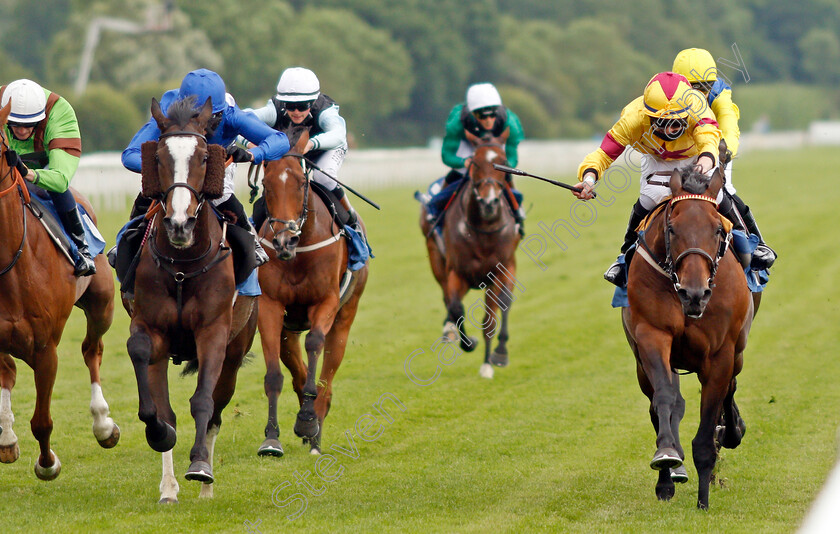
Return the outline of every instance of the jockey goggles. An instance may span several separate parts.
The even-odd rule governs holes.
[[[474,116],[478,119],[484,119],[496,117],[497,113],[495,107],[488,107],[486,108],[481,108],[473,111]]]
[[[284,102],[283,104],[285,109],[289,111],[305,111],[311,108],[313,101],[301,101],[297,102]]]
[[[652,120],[652,127],[654,135],[662,139],[670,141],[676,140],[683,135],[687,127],[687,121],[684,119],[678,119],[658,118]],[[674,129],[669,131],[669,127]]]
[[[692,82],[691,85],[692,89],[699,91],[705,94],[707,94],[710,92],[714,82]]]

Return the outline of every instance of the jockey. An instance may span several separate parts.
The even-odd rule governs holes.
[[[509,129],[505,147],[507,164],[512,167],[516,167],[518,160],[518,145],[525,136],[518,116],[511,110],[503,106],[501,98],[496,88],[491,83],[480,83],[469,86],[465,101],[456,105],[451,111],[447,120],[446,129],[441,151],[442,162],[452,169],[444,178],[439,191],[433,186],[432,191],[434,195],[427,203],[427,216],[431,223],[437,220],[441,212],[450,198],[460,186],[468,171],[475,148],[467,139],[466,131],[480,138],[500,137]],[[520,207],[513,213],[521,233],[524,234],[523,222],[525,217],[521,193],[514,189],[511,176],[506,174],[506,178]]]
[[[79,164],[81,153],[80,131],[74,110],[66,99],[30,80],[19,79],[0,89],[0,107],[5,107],[11,100],[11,109],[8,119],[6,136],[10,151],[10,164],[17,167],[25,179],[46,190],[52,200],[64,228],[79,251],[74,266],[74,276],[89,276],[97,272],[86,241],[84,226],[73,195],[68,188]]]
[[[202,106],[209,97],[212,103],[213,117],[208,124],[206,135],[208,144],[218,144],[226,147],[234,163],[248,162],[258,164],[265,160],[278,159],[290,149],[286,135],[267,127],[250,113],[242,111],[225,91],[225,84],[218,74],[205,68],[189,72],[183,80],[180,88],[167,91],[161,98],[160,105],[164,115],[173,101],[193,96],[196,100],[196,106]],[[223,196],[210,202],[220,211],[230,211],[236,215],[236,225],[255,235],[257,266],[267,262],[269,258],[256,239],[256,233],[251,228],[242,205],[233,192],[235,165],[230,165],[226,168]],[[141,170],[141,144],[151,140],[158,140],[161,133],[154,118],[150,120],[138,131],[122,154],[123,166],[138,174]],[[130,218],[146,212],[152,201],[140,194],[135,201]],[[248,150],[236,147],[233,143],[238,135],[257,145]]]
[[[312,179],[331,192],[348,212],[350,216],[348,223],[363,235],[355,211],[343,189],[333,178],[337,178],[338,172],[344,161],[348,148],[345,120],[340,116],[338,104],[330,97],[320,92],[320,83],[315,73],[308,69],[300,67],[291,67],[283,71],[276,86],[277,92],[262,108],[250,110],[265,123],[276,130],[283,131],[293,125],[303,125],[307,127],[310,137],[303,151],[307,158],[320,168],[312,170]],[[254,221],[258,230],[267,217],[264,195],[254,205]]]
[[[711,54],[705,49],[690,48],[681,51],[675,58],[672,70],[686,77],[694,89],[703,93],[717,120],[728,149],[733,157],[737,155],[740,135],[738,124],[740,113],[738,108],[732,100],[732,92],[730,87],[725,81],[717,78],[716,64]],[[732,162],[730,161],[724,169],[726,193],[730,196],[743,220],[744,227],[759,238],[759,245],[753,253],[752,265],[758,269],[765,269],[771,267],[777,257],[775,251],[765,244],[754,217],[750,209],[736,193],[732,180]]]
[[[649,81],[642,96],[635,99],[624,108],[618,121],[606,134],[599,148],[585,157],[578,170],[579,182],[572,193],[579,199],[586,200],[593,198],[592,189],[612,163],[630,146],[642,154],[640,197],[633,207],[621,252],[625,253],[637,241],[636,229],[647,213],[671,194],[669,183],[672,171],[691,163],[696,170],[710,176],[717,164],[721,133],[717,123],[702,94],[692,89],[688,81],[684,76],[671,72],[664,72],[656,75]],[[620,287],[626,286],[626,271],[617,260],[603,275],[606,280]],[[722,189],[717,198],[721,213],[732,219],[732,202],[726,203]]]

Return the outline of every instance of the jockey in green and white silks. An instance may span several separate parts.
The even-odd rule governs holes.
[[[85,238],[84,226],[73,195],[69,190],[70,183],[78,167],[81,154],[81,143],[79,126],[74,110],[66,99],[42,87],[34,81],[22,79],[0,88],[0,108],[12,103],[5,134],[14,162],[25,179],[46,190],[52,200],[64,228],[78,250],[78,256],[74,265],[74,276],[89,276],[96,273],[96,269]]]
[[[475,150],[474,146],[467,140],[467,132],[479,138],[497,138],[508,132],[504,147],[508,166],[515,167],[518,163],[518,146],[524,137],[522,125],[517,115],[511,110],[503,106],[501,98],[496,88],[490,82],[471,85],[467,91],[465,101],[454,106],[448,117],[441,152],[442,162],[452,169],[443,179],[435,182],[430,189],[431,198],[427,203],[427,213],[432,221],[436,220],[450,198],[458,188],[465,176]],[[525,211],[521,208],[522,194],[513,188],[511,177],[507,175],[507,180],[520,207],[514,213],[521,232]]]

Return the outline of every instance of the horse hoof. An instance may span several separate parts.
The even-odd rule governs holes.
[[[161,498],[158,502],[158,504],[178,504],[179,501],[175,498],[171,498],[165,497],[166,498]]]
[[[107,449],[115,447],[119,441],[121,434],[120,429],[115,423],[111,435],[107,438],[103,440],[97,440],[101,447]]]
[[[475,337],[469,336],[467,340],[462,339],[460,345],[461,349],[466,352],[473,352],[477,348],[479,340]]]
[[[689,479],[685,465],[680,466],[675,468],[670,469],[670,474],[672,482],[677,483],[687,483]]]
[[[34,469],[36,475],[40,480],[49,481],[53,480],[59,476],[61,469],[61,464],[59,458],[51,449],[50,452],[54,459],[53,465],[49,467],[44,467],[40,464],[41,459],[40,455],[36,462]]]
[[[488,379],[492,379],[494,375],[494,371],[492,366],[487,363],[481,365],[479,373],[482,378]]]
[[[160,439],[155,439],[151,434],[150,427],[147,426],[146,431],[146,438],[150,447],[157,452],[163,453],[172,449],[176,443],[176,432],[174,428],[167,423],[164,423],[165,427],[165,435]]]
[[[489,359],[490,363],[498,367],[507,367],[509,363],[508,353],[499,353],[497,350],[491,353]]]
[[[280,442],[276,439],[265,439],[261,446],[259,447],[258,452],[258,456],[262,456],[281,457],[284,455],[284,451]]]
[[[316,456],[320,456],[321,454],[320,448],[316,447],[313,446],[310,450],[310,455]]]
[[[307,438],[313,438],[318,434],[319,428],[319,422],[316,416],[309,419],[303,419],[298,415],[294,428],[294,432],[298,437]]]
[[[4,445],[0,446],[0,463],[13,463],[19,458],[20,454],[19,446],[17,440],[13,444],[9,445]]]
[[[675,494],[675,488],[673,484],[663,487],[656,486],[656,493],[658,500],[663,501],[670,501]]]
[[[458,330],[454,322],[449,321],[444,324],[442,335],[443,340],[447,342],[454,343],[458,340]]]
[[[204,461],[193,461],[185,475],[186,480],[198,481],[207,484],[212,484],[214,480],[210,464]]]
[[[682,465],[683,461],[680,457],[676,449],[668,447],[660,449],[657,451],[650,463],[650,467],[655,470],[660,470],[668,468],[676,468]]]

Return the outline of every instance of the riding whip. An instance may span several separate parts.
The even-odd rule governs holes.
[[[498,170],[515,175],[531,177],[558,186],[574,191],[579,191],[578,189],[571,185],[539,176],[514,168],[498,164],[493,164],[493,167]],[[591,193],[593,198],[597,196],[596,192],[592,189]]]

